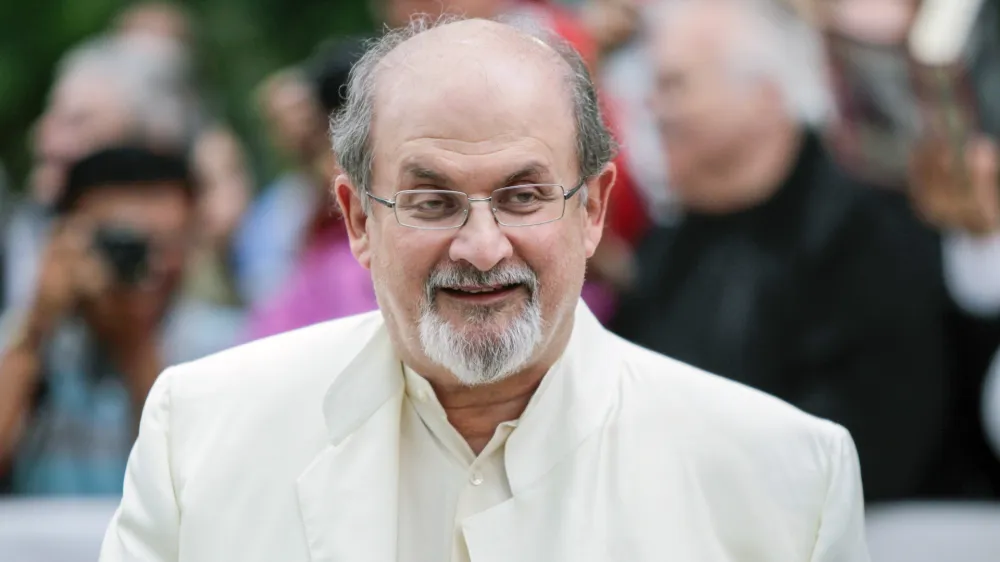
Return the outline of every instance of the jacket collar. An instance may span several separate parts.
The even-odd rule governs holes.
[[[362,348],[332,383],[324,399],[324,412],[330,443],[298,479],[298,495],[306,536],[313,560],[335,561],[364,560],[387,562],[395,560],[399,470],[400,417],[405,385],[401,365],[383,322],[380,318],[373,330],[359,335]],[[507,469],[514,500],[530,486],[544,485],[553,468],[568,458],[590,436],[604,426],[617,400],[614,341],[581,301],[575,312],[573,333],[559,366],[548,373],[538,393],[507,442]],[[484,512],[483,517],[498,517],[496,532],[514,528],[509,504]]]

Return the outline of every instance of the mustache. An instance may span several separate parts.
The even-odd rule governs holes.
[[[497,266],[487,271],[482,271],[472,266],[458,265],[437,268],[431,272],[426,283],[426,289],[429,300],[433,300],[434,292],[439,289],[466,286],[524,285],[534,297],[538,284],[537,275],[530,267],[511,264]]]

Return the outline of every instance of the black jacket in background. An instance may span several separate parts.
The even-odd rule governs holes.
[[[911,497],[920,494],[937,466],[944,447],[949,393],[945,320],[949,305],[943,288],[938,237],[915,221],[904,195],[867,188],[845,177],[826,156],[816,137],[806,135],[797,164],[779,191],[768,202],[745,212],[723,216],[687,216],[678,226],[653,231],[638,250],[640,278],[637,290],[624,301],[611,328],[625,338],[688,363],[771,393],[813,414],[836,421],[850,429],[858,447],[866,495],[871,500]]]

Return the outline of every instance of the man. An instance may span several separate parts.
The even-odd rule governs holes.
[[[542,40],[497,23],[471,19],[426,29],[421,21],[384,37],[358,62],[334,130],[334,148],[344,172],[334,182],[355,257],[372,272],[381,311],[284,334],[163,373],[151,393],[128,472],[123,501],[107,532],[101,560],[367,560],[543,561],[561,560],[740,560],[865,561],[861,489],[853,445],[846,431],[753,391],[628,344],[607,333],[579,300],[587,259],[599,242],[607,202],[615,177],[612,140],[601,120],[593,84],[580,57],[556,39]]]
[[[253,310],[279,300],[304,260],[304,256],[325,232],[327,224],[335,223],[339,234],[344,233],[338,215],[331,212],[332,199],[328,189],[335,165],[335,158],[330,150],[328,137],[329,115],[342,105],[342,93],[351,67],[363,51],[362,38],[356,37],[325,44],[312,58],[301,66],[282,70],[267,78],[259,88],[257,98],[260,109],[267,119],[273,143],[287,159],[290,168],[266,187],[245,218],[235,242],[235,267],[244,300]],[[354,272],[359,270],[353,257],[349,256]],[[373,307],[355,309],[352,313],[373,310]],[[370,276],[364,271],[365,283],[370,287]],[[334,286],[326,288],[332,293],[338,292]],[[332,319],[335,315],[319,318],[323,320]],[[313,311],[310,316],[323,312]],[[255,334],[263,333],[253,328]]]
[[[950,306],[943,285],[937,237],[916,221],[904,196],[863,185],[846,177],[833,163],[811,128],[822,116],[822,82],[812,75],[821,59],[811,29],[765,2],[676,0],[659,12],[652,49],[658,73],[655,105],[670,166],[671,184],[686,213],[677,226],[660,228],[645,241],[638,260],[642,268],[639,286],[614,323],[615,332],[637,343],[778,396],[807,411],[846,425],[857,442],[869,500],[903,499],[938,491],[932,486],[946,442],[951,371],[946,319]]]
[[[250,243],[244,247],[245,262],[255,270],[271,269],[270,275],[281,287],[273,296],[253,306],[247,328],[248,338],[257,339],[324,321],[378,309],[370,272],[358,264],[352,253],[341,215],[333,210],[328,180],[335,174],[336,160],[326,137],[327,118],[341,107],[351,68],[364,51],[360,38],[351,38],[324,46],[312,64],[312,79],[296,105],[286,101],[285,123],[302,122],[301,133],[319,132],[320,142],[301,142],[312,146],[302,150],[303,178],[308,185],[280,184],[259,202],[254,222],[245,227]],[[310,121],[304,117],[311,113],[320,117]],[[308,101],[316,101],[319,107],[312,109]],[[253,270],[246,272],[245,278],[253,275]],[[266,220],[274,228],[266,228]],[[277,250],[284,250],[279,257]]]
[[[57,204],[60,215],[43,257],[41,270],[31,305],[6,314],[0,360],[0,466],[11,466],[13,492],[24,494],[120,494],[122,474],[135,427],[133,412],[139,412],[152,383],[166,363],[193,357],[177,353],[177,330],[192,331],[196,325],[165,323],[183,271],[196,197],[183,159],[132,148],[103,150],[83,159],[70,170],[67,184]]]
[[[650,218],[643,194],[633,178],[631,153],[629,149],[616,155],[615,162],[618,169],[616,186],[610,202],[606,222],[607,227],[600,246],[591,260],[588,278],[583,290],[583,297],[588,306],[602,322],[609,321],[617,307],[618,294],[631,284],[634,267],[632,261],[633,248],[649,226]],[[545,29],[565,39],[581,54],[593,74],[602,66],[598,45],[588,29],[573,11],[553,0],[402,0],[373,0],[375,12],[381,15],[390,27],[404,26],[414,14],[456,14],[464,17],[485,18],[500,18],[523,25]],[[603,114],[613,130],[620,138],[617,100],[609,98],[599,84]]]
[[[28,199],[14,210],[5,235],[10,253],[7,257],[6,270],[9,276],[5,297],[10,305],[21,306],[30,299],[39,266],[40,255],[48,236],[48,209],[60,197],[68,168],[85,155],[106,146],[133,141],[175,149],[183,145],[186,131],[177,125],[185,122],[184,110],[156,78],[162,69],[148,60],[141,50],[132,49],[119,40],[101,38],[84,43],[68,53],[60,63],[46,109],[36,125],[33,141],[34,168],[29,179]]]
[[[305,227],[317,207],[329,179],[318,178],[312,165],[324,153],[329,153],[329,143],[326,132],[327,122],[308,76],[299,68],[281,70],[267,78],[260,87],[257,96],[258,106],[267,123],[272,142],[289,164],[289,168],[264,188],[245,216],[234,240],[234,268],[242,299],[252,308],[273,299],[289,278],[298,254]]]

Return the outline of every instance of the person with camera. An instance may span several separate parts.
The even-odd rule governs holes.
[[[58,220],[44,252],[32,303],[23,310],[9,312],[3,322],[0,346],[0,473],[8,468],[13,493],[77,495],[120,494],[126,459],[135,434],[134,414],[140,411],[148,391],[167,360],[178,360],[167,337],[174,321],[175,298],[188,252],[196,192],[183,159],[138,148],[106,148],[83,159],[71,168],[65,190],[56,205]],[[190,323],[172,328],[190,330]]]

